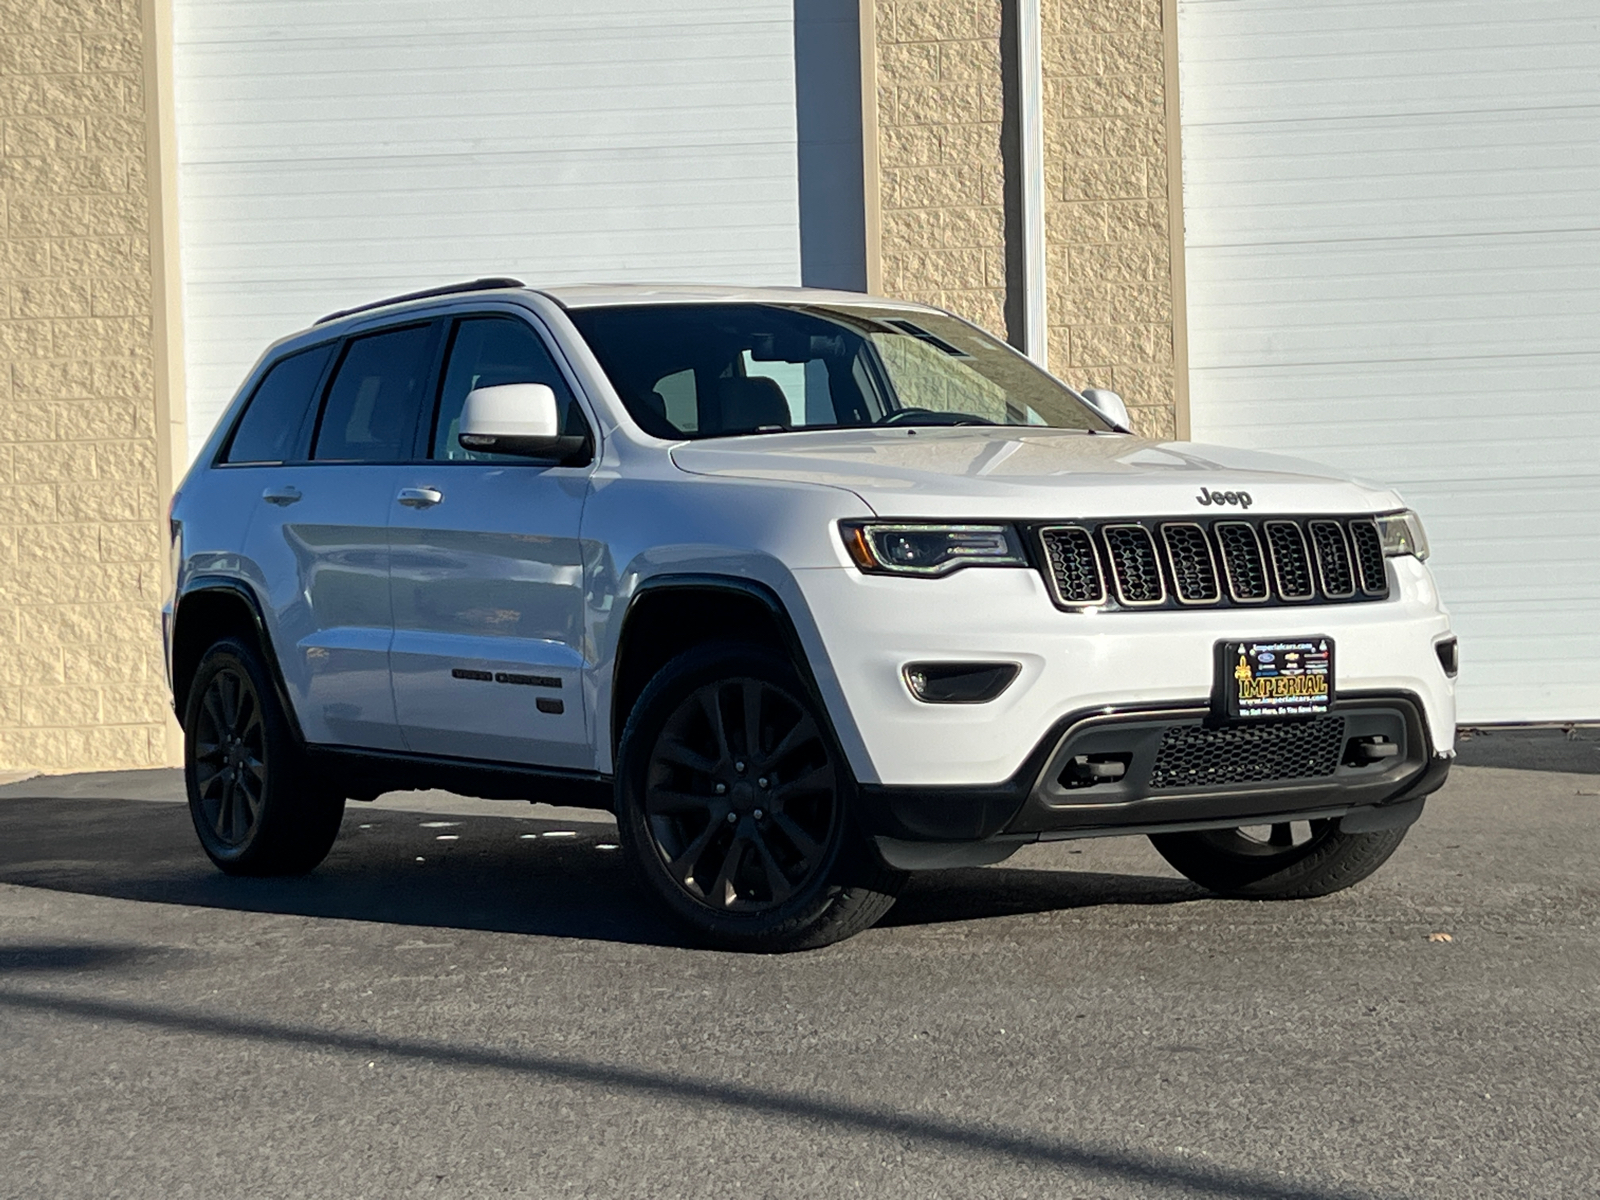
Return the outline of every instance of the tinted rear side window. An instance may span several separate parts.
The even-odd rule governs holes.
[[[423,324],[350,340],[329,390],[312,457],[316,460],[391,462],[411,459],[418,418],[426,391],[433,360],[434,326]]]
[[[253,394],[232,438],[225,457],[228,463],[276,463],[301,460],[305,458],[305,442],[309,435],[307,417],[316,399],[315,390],[334,348],[331,343],[284,358],[271,367]]]

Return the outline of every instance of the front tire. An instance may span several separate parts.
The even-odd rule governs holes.
[[[1153,846],[1171,866],[1199,885],[1224,896],[1254,899],[1299,899],[1328,895],[1349,887],[1374,873],[1396,850],[1408,831],[1405,827],[1368,833],[1345,833],[1334,819],[1150,836]]]
[[[296,875],[308,873],[324,860],[340,830],[345,798],[313,779],[258,650],[237,638],[226,638],[214,644],[203,656],[189,690],[185,718],[185,778],[191,816],[202,847],[213,863],[226,873],[240,875]]]
[[[820,710],[788,662],[763,649],[735,644],[717,644],[686,652],[662,669],[643,692],[624,729],[619,756],[617,811],[622,840],[639,879],[682,924],[713,945],[734,949],[774,952],[820,947],[848,937],[872,925],[891,905],[904,877],[884,865],[857,829],[851,809],[853,782]]]

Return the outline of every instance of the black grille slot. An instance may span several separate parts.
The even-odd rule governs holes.
[[[1293,601],[1311,599],[1315,593],[1311,567],[1304,537],[1299,524],[1289,521],[1267,521],[1263,527],[1268,545],[1277,593],[1281,599]]]
[[[1168,523],[1161,526],[1161,534],[1168,557],[1174,589],[1180,602],[1191,604],[1217,603],[1221,598],[1216,567],[1209,542],[1201,525],[1190,523]]]
[[[1345,718],[1331,715],[1304,722],[1218,729],[1177,725],[1164,733],[1149,783],[1153,790],[1204,788],[1237,784],[1330,777],[1337,771],[1344,744]]]
[[[1048,581],[1057,604],[1071,606],[1091,606],[1106,602],[1106,591],[1092,538],[1087,529],[1077,526],[1046,527],[1040,533],[1048,570]]]
[[[1237,602],[1262,602],[1269,598],[1267,571],[1260,542],[1254,528],[1245,522],[1219,522],[1214,527],[1231,596]]]
[[[1356,564],[1359,572],[1362,590],[1369,596],[1386,597],[1388,592],[1385,564],[1380,535],[1375,522],[1370,520],[1354,520],[1349,523],[1349,531],[1354,548]]]
[[[1149,531],[1141,525],[1122,524],[1101,526],[1119,599],[1124,605],[1139,606],[1160,604],[1167,597],[1154,541]]]
[[[1331,520],[1311,520],[1308,526],[1316,552],[1319,577],[1324,595],[1336,599],[1349,598],[1355,594],[1355,581],[1349,548],[1341,523]]]

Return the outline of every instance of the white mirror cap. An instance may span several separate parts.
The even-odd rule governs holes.
[[[1118,428],[1131,433],[1131,420],[1125,403],[1116,392],[1098,388],[1088,388],[1079,393],[1097,412]]]
[[[560,436],[560,418],[554,391],[549,385],[535,383],[516,383],[477,388],[469,393],[464,403],[458,428],[458,439],[470,447],[472,438],[554,440]]]

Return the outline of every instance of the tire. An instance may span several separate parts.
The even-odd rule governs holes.
[[[788,661],[759,647],[718,642],[689,651],[667,664],[644,689],[625,726],[619,752],[617,815],[623,846],[643,887],[701,941],[723,948],[770,953],[815,948],[843,940],[872,925],[890,908],[905,876],[886,867],[856,825],[852,810],[854,782],[819,707]]]
[[[345,799],[314,780],[258,650],[241,640],[227,637],[211,646],[201,659],[188,693],[185,717],[185,779],[191,816],[203,849],[214,864],[229,875],[305,875],[324,860],[339,832]]]
[[[1300,899],[1327,895],[1349,887],[1373,874],[1396,850],[1408,832],[1405,827],[1366,833],[1343,833],[1336,819],[1150,836],[1153,845],[1169,864],[1195,883],[1224,896],[1253,899]],[[1263,838],[1253,831],[1269,829],[1271,833]]]

